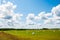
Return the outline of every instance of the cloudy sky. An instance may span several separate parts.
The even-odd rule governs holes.
[[[60,0],[0,0],[0,28],[14,28],[27,29],[34,29],[47,28],[60,28]]]

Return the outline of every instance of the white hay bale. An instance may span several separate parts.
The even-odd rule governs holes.
[[[32,35],[36,34],[34,33],[36,32],[32,32]]]

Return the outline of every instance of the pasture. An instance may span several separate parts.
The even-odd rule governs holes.
[[[60,40],[60,30],[1,30],[0,33],[0,40]]]

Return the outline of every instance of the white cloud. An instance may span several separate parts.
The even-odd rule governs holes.
[[[33,23],[35,15],[32,13],[28,14],[28,16],[26,18],[26,23],[29,24],[33,24],[34,22]]]
[[[37,21],[41,23],[42,21],[44,25],[44,22],[52,17],[52,13],[41,12],[37,15],[39,16],[35,16],[35,21]]]
[[[52,12],[54,16],[56,16],[60,17],[60,4],[58,5],[57,6],[52,8]]]
[[[57,25],[58,22],[59,23],[60,23],[60,4],[58,5],[57,6],[52,8],[53,19]]]
[[[23,14],[17,13],[14,12],[15,8],[16,10],[16,5],[14,5],[14,4],[10,2],[7,2],[0,5],[0,25],[2,28],[6,28],[10,27],[8,28],[12,27],[12,28],[18,24],[20,25],[20,21],[22,16],[23,16]]]
[[[34,18],[34,14],[33,13],[29,13],[31,14],[27,14],[29,15],[25,18],[28,19],[33,19]]]
[[[19,18],[23,16],[23,14],[15,14],[12,16],[12,20],[20,20],[22,18]]]
[[[48,16],[52,15],[51,14],[44,12],[40,12],[38,15],[38,17],[37,15],[35,19],[43,20],[47,20]]]

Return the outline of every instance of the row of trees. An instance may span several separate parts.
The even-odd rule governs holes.
[[[0,30],[60,30],[60,28],[50,28],[52,29],[47,28],[37,29],[19,29],[7,28],[1,28]]]

